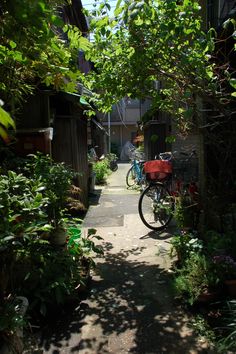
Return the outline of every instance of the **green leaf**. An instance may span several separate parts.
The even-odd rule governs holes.
[[[3,139],[5,143],[9,143],[10,140],[8,135],[6,129],[4,129],[1,125],[0,128],[0,135],[2,139]]]
[[[118,0],[116,4],[115,10],[117,10],[119,8],[122,1],[123,0]]]
[[[141,20],[140,16],[138,19],[134,21],[137,26],[142,26],[144,22],[142,18]]]
[[[116,17],[120,15],[119,14],[122,12],[122,8],[120,7],[119,7],[114,10],[114,14]]]
[[[184,116],[186,120],[187,118],[187,120],[191,118],[193,114],[193,110],[194,109],[190,108],[188,109],[183,112],[183,116]]]
[[[93,237],[98,240],[102,240],[104,239],[100,236],[96,235]]]
[[[9,114],[1,107],[0,108],[0,125],[1,123],[2,127],[0,127],[0,135],[6,142],[8,139],[8,135],[6,131],[9,127],[11,127],[15,129],[15,123]]]
[[[10,40],[9,45],[10,43],[11,48],[13,48],[14,49],[17,45],[14,41]]]
[[[132,19],[134,19],[138,16],[139,12],[139,11],[140,10],[137,9],[133,10],[130,14],[130,18]]]
[[[96,234],[97,230],[93,228],[89,228],[91,229],[88,229],[88,237],[89,237]]]
[[[82,96],[80,98],[80,103],[84,105],[90,106],[89,102],[85,101],[87,100]]]
[[[211,68],[212,67],[208,67],[206,71],[207,74],[210,79],[212,78],[214,74]]]
[[[54,25],[59,27],[63,27],[64,22],[57,16],[53,15],[51,18]]]
[[[3,240],[6,241],[10,241],[14,239],[14,236],[6,236],[8,237],[4,237]]]
[[[175,142],[176,140],[176,136],[167,136],[165,139],[166,143],[170,143],[170,144]]]
[[[79,39],[78,44],[79,42],[79,47],[82,51],[86,51],[90,49],[91,49],[91,48],[93,45],[88,39],[82,36]]]
[[[236,79],[235,78],[231,78],[233,79],[229,79],[231,80],[229,81],[231,86],[236,89]]]
[[[227,28],[231,21],[230,17],[229,19],[226,20],[223,24],[223,28]]]
[[[105,5],[110,12],[111,8],[110,4],[106,3]]]

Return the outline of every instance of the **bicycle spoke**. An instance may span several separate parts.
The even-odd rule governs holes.
[[[157,230],[161,230],[165,228],[170,221],[172,217],[173,213],[173,200],[166,189],[162,184],[154,184],[156,185],[151,185],[144,190],[140,197],[139,204],[139,213],[142,220],[146,226],[152,229]]]

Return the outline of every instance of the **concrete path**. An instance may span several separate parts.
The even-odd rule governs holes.
[[[93,275],[90,294],[72,314],[64,314],[59,324],[55,325],[54,331],[49,335],[50,340],[44,341],[44,353],[54,353],[105,354],[105,353],[120,354],[124,353],[147,354],[182,353],[180,354],[209,353],[204,342],[197,339],[188,326],[190,319],[188,314],[183,312],[182,308],[176,305],[174,301],[174,296],[171,290],[171,265],[168,253],[170,246],[169,242],[174,230],[173,224],[167,231],[160,234],[151,231],[143,225],[139,217],[137,208],[139,195],[139,191],[127,190],[125,184],[125,176],[130,164],[119,164],[119,169],[110,176],[106,187],[96,187],[95,194],[84,222],[84,232],[91,227],[97,229],[97,234],[104,238],[100,242],[104,249],[105,255],[97,260],[97,270]]]

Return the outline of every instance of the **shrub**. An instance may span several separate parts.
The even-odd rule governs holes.
[[[48,309],[53,306],[63,304],[71,296],[78,296],[78,289],[84,281],[84,278],[94,264],[93,258],[94,254],[101,254],[103,250],[95,245],[93,239],[101,239],[96,234],[96,230],[90,229],[86,237],[81,235],[81,222],[69,221],[67,227],[68,238],[67,245],[63,249],[52,247],[49,243],[31,244],[22,252],[18,253],[17,267],[24,270],[23,278],[18,284],[17,291],[30,299],[30,304],[31,310],[39,310],[42,315],[46,315]]]
[[[200,295],[204,293],[215,289],[219,281],[217,274],[214,268],[214,264],[206,255],[198,253],[193,253],[186,260],[183,267],[177,271],[177,275],[174,281],[175,288],[178,294],[182,295],[187,297],[187,301],[192,304],[197,300]]]
[[[93,165],[93,169],[96,175],[96,182],[97,184],[101,184],[105,183],[107,175],[109,174],[109,166],[108,161],[107,159],[103,159],[105,160],[95,162]]]
[[[76,174],[68,167],[63,163],[55,163],[47,154],[46,156],[40,153],[36,155],[31,155],[31,160],[27,164],[27,168],[32,177],[33,178],[42,182],[45,187],[43,194],[48,198],[48,202],[47,211],[49,222],[56,228],[64,214],[63,212],[66,206],[66,203],[72,183],[73,178]]]
[[[195,233],[187,232],[183,231],[179,233],[174,235],[171,239],[170,244],[171,242],[170,257],[177,256],[178,260],[182,265],[188,257],[189,258],[191,254],[202,251],[203,249],[203,241],[199,239]]]

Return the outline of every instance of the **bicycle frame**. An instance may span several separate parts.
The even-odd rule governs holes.
[[[140,153],[133,149],[131,151],[130,149],[131,166],[128,171],[126,177],[126,183],[128,187],[131,187],[140,186],[143,190],[143,186],[146,185],[146,177],[144,173],[143,172],[143,164],[145,161],[141,158],[137,156]]]
[[[194,225],[196,225],[198,221],[198,190],[197,185],[193,178],[185,182],[184,174],[185,168],[184,163],[189,161],[197,153],[193,152],[181,164],[181,168],[178,174],[166,165],[158,163],[156,164],[148,162],[145,168],[148,180],[148,185],[144,190],[140,196],[138,208],[140,217],[144,224],[150,229],[159,231],[164,229],[169,223],[174,215],[177,205],[184,202],[184,207],[188,210],[193,207],[194,214]],[[170,161],[173,157],[171,153],[164,153],[165,159]]]
[[[139,161],[135,159],[134,159],[132,164],[135,174],[135,178],[136,184],[141,184],[141,182],[142,182],[144,178],[143,171],[143,164]]]

